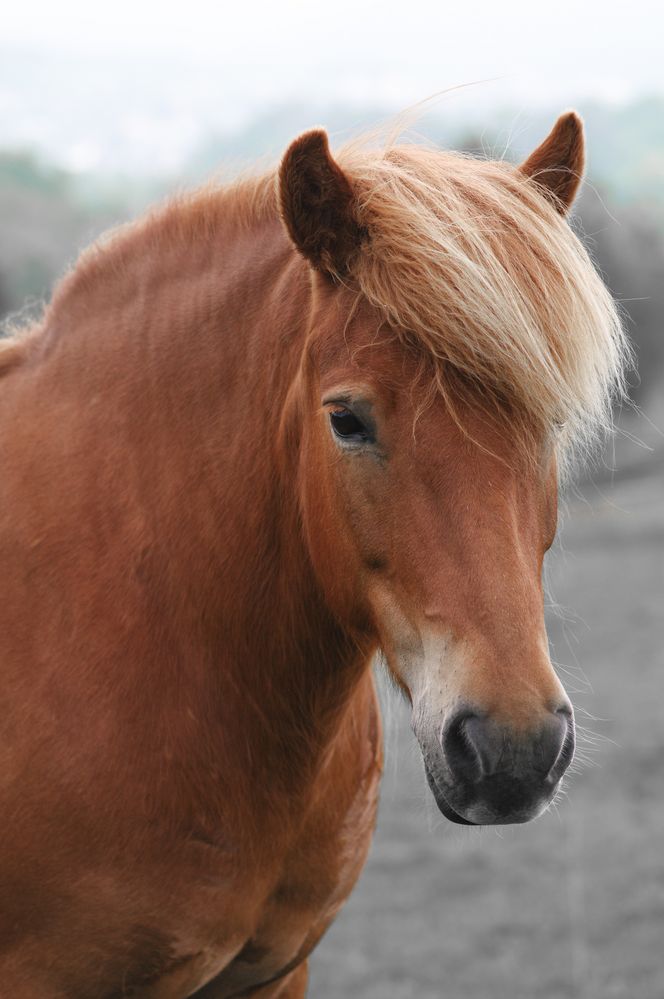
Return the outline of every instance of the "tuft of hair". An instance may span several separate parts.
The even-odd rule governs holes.
[[[484,393],[488,403],[506,401],[512,414],[522,414],[523,427],[558,428],[559,453],[563,469],[569,465],[571,454],[585,453],[612,424],[612,401],[624,395],[624,368],[630,352],[617,307],[578,237],[535,182],[508,163],[486,161],[414,144],[371,150],[361,138],[342,147],[337,158],[355,190],[357,219],[370,235],[352,268],[361,293],[380,310],[395,333],[407,344],[422,349],[433,363],[436,387],[449,395],[451,371]]]

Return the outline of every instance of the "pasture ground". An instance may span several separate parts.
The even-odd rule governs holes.
[[[664,459],[661,451],[614,485],[589,486],[572,499],[547,571],[552,598],[548,619],[553,658],[567,668],[560,673],[577,708],[577,722],[598,734],[579,746],[579,756],[590,758],[569,779],[557,807],[529,826],[476,830],[453,826],[437,813],[423,777],[419,752],[409,729],[407,714],[394,693],[386,692],[386,768],[377,833],[367,867],[353,896],[313,956],[309,995],[313,999],[664,999],[664,521]]]

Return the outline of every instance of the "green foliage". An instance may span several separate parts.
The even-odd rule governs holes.
[[[70,179],[66,172],[51,165],[41,163],[33,153],[26,151],[1,151],[0,156],[0,189],[10,187],[39,192],[58,198],[65,198],[69,194]]]
[[[0,317],[28,306],[34,311],[36,303],[49,297],[53,284],[84,247],[98,234],[115,221],[126,217],[127,209],[125,200],[116,206],[116,214],[83,205],[77,178],[63,170],[40,161],[33,154],[23,151],[3,151],[0,155]]]

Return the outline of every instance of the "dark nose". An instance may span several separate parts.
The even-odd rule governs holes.
[[[524,736],[517,736],[507,727],[467,709],[456,712],[444,725],[441,735],[442,748],[452,777],[459,781],[476,783],[489,776],[502,773],[538,775],[549,784],[555,784],[562,776],[571,761],[574,751],[574,729],[571,710],[567,705],[549,714],[539,727]]]

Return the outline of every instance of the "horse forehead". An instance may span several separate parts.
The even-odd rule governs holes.
[[[326,380],[356,382],[369,386],[379,400],[393,394],[406,395],[418,372],[417,359],[401,345],[386,330],[378,328],[361,336],[342,329],[329,331],[317,341],[319,372]]]
[[[495,541],[512,538],[515,528],[522,538],[554,537],[557,514],[557,477],[555,457],[544,445],[534,442],[532,456],[526,457],[510,437],[508,428],[497,429],[471,425],[460,427],[442,403],[439,407],[434,405],[429,420],[424,416],[413,425],[405,419],[399,428],[400,444],[393,449],[394,470],[391,479],[391,503],[403,511],[405,522],[436,523],[443,516],[448,532],[456,530],[466,543],[492,535]]]
[[[413,361],[411,354],[399,340],[383,312],[353,290],[343,287],[331,287],[328,282],[324,287],[317,287],[311,319],[315,350],[322,365],[347,365],[353,368],[366,369],[380,373]],[[315,280],[321,285],[321,276],[315,276]]]
[[[525,473],[523,456],[515,442],[515,431],[508,414],[495,410],[488,418],[481,398],[449,399],[421,377],[415,386],[401,381],[396,396],[395,414],[397,421],[395,429],[404,451],[412,453],[418,467],[434,470],[440,465],[454,473],[462,473],[465,468],[474,473],[481,470],[500,482]],[[537,443],[533,442],[533,453],[539,449]]]

